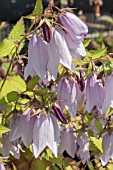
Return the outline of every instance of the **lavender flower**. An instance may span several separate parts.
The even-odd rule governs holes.
[[[89,148],[89,140],[87,134],[86,133],[84,134],[80,137],[77,139],[77,149],[76,153],[78,157],[80,157],[81,160],[83,164],[84,164],[89,161],[90,157],[89,151],[88,146]]]
[[[29,108],[25,111],[24,111],[23,115],[22,115],[18,124],[14,131],[12,136],[11,139],[13,141],[19,138],[21,138],[21,139],[23,142],[25,146],[29,148],[30,145],[33,139],[33,134],[34,124],[36,120],[36,116],[33,116],[33,115],[35,112],[35,110]]]
[[[102,145],[103,152],[100,158],[101,160],[102,166],[104,166],[108,163],[110,158],[113,159],[113,134],[109,135],[108,133],[105,133],[103,138]]]
[[[91,75],[87,78],[86,91],[86,110],[90,113],[94,106],[94,105],[98,105],[99,108],[102,108],[102,106],[104,99],[104,94],[105,96],[104,91],[102,85],[103,84],[96,79],[96,75]]]
[[[57,94],[58,103],[62,110],[62,112],[65,107],[69,113],[72,117],[75,117],[76,115],[77,105],[77,101],[76,88],[75,81],[73,79],[69,78],[66,79],[64,76],[60,81],[58,85]]]
[[[61,154],[66,150],[69,155],[73,158],[75,157],[76,147],[76,141],[77,141],[75,133],[73,127],[68,127],[68,128],[63,130],[61,138],[61,143],[59,147],[59,153]]]
[[[57,120],[54,115],[50,114],[47,118],[44,113],[40,113],[39,118],[38,117],[34,125],[33,140],[33,153],[36,159],[39,156],[46,146],[48,146],[56,157],[57,157],[57,143],[60,143],[60,133],[59,126]]]
[[[48,52],[49,56],[48,69],[52,76],[53,74],[54,78],[55,79],[56,79],[58,71],[58,67],[59,63],[60,63],[67,68],[74,72],[76,71],[75,68],[72,58],[71,54],[70,53],[65,40],[61,33],[56,29],[53,34],[52,38],[51,39],[49,44],[48,42]]]
[[[102,112],[105,113],[106,113],[106,112],[110,106],[111,107],[113,108],[113,90],[112,92],[113,86],[113,74],[109,75],[111,76],[106,76],[105,79],[105,87],[104,85],[105,97],[104,102],[102,106]]]
[[[28,51],[28,63],[25,69],[24,74],[24,78],[27,79],[28,75],[34,75],[35,72],[42,80],[46,74],[48,61],[49,57],[48,58],[47,44],[42,38],[35,34],[31,37],[31,38],[29,42]]]

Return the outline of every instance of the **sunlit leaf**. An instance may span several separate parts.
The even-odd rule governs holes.
[[[86,47],[90,44],[91,40],[92,39],[87,39],[83,41],[84,48],[85,47]]]
[[[98,138],[92,137],[90,137],[91,140],[98,149],[102,152],[103,151],[102,148],[102,138],[96,139]]]
[[[0,126],[0,135],[9,131],[10,131],[10,129],[1,125]]]

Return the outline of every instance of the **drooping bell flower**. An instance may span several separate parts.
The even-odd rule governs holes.
[[[100,157],[102,165],[103,166],[104,166],[108,163],[110,158],[113,160],[113,134],[109,135],[108,133],[105,133],[103,137],[102,146],[103,152],[101,156]]]
[[[34,124],[37,118],[37,117],[33,115],[35,112],[35,110],[33,109],[28,108],[28,109],[24,111],[23,115],[22,115],[18,124],[14,131],[12,136],[11,139],[13,141],[19,138],[21,138],[21,139],[26,147],[29,148],[30,145],[33,139],[33,134]]]
[[[58,71],[58,65],[61,64],[72,71],[73,72],[75,72],[76,71],[73,61],[72,57],[69,51],[68,47],[64,38],[62,35],[63,34],[60,34],[59,30],[54,30],[52,37],[50,41],[50,43],[48,43],[47,48],[48,48],[49,60],[48,65],[48,69],[52,76],[53,74],[54,78],[55,79],[56,79]]]
[[[63,77],[63,79],[62,77],[58,84],[57,93],[57,97],[58,103],[63,112],[64,108],[66,108],[69,113],[72,117],[75,117],[76,116],[77,104],[77,100],[76,89],[76,85],[74,80],[70,78],[67,78]]]
[[[0,170],[6,170],[3,164],[0,163]]]
[[[105,96],[104,91],[102,86],[102,82],[98,80],[97,81],[96,75],[91,75],[87,78],[86,91],[86,105],[85,109],[90,113],[94,106],[96,105],[100,108],[102,108],[102,106],[104,99]]]
[[[105,79],[105,84],[104,82],[105,86],[104,84],[105,97],[104,102],[102,106],[102,112],[105,113],[106,113],[106,112],[110,106],[111,107],[113,108],[113,74],[109,75],[111,76],[106,76]]]
[[[89,149],[89,138],[87,134],[85,133],[77,139],[77,149],[76,154],[81,160],[83,164],[84,164],[90,160],[90,155],[88,147]]]
[[[81,60],[79,56],[82,55],[82,56],[86,56],[86,52],[84,47],[82,43],[82,42],[84,39],[84,38],[88,32],[88,28],[84,22],[75,15],[69,12],[65,12],[67,13],[64,15],[62,14],[61,13],[60,18],[62,24],[65,28],[67,32],[64,36],[71,54],[76,60],[80,62]]]
[[[61,138],[61,143],[59,147],[59,153],[62,154],[66,149],[66,151],[73,159],[75,156],[76,148],[76,144],[77,140],[76,135],[74,131],[73,127],[68,127],[67,129],[63,129],[62,135]]]
[[[58,120],[64,124],[67,124],[67,122],[66,118],[61,110],[58,106],[54,105],[53,104],[52,108],[56,117],[58,118]]]
[[[42,80],[46,74],[48,61],[49,57],[48,56],[47,46],[47,42],[46,42],[39,36],[35,34],[31,37],[31,38],[29,42],[28,51],[28,63],[25,68],[24,73],[24,77],[26,80],[28,76],[33,74],[34,76],[34,73],[38,75]]]
[[[66,28],[68,37],[74,42],[78,43],[79,45],[81,41],[83,41],[84,38],[88,32],[88,28],[84,22],[75,15],[72,13],[68,12],[67,11],[65,15],[61,14],[60,17],[61,22],[64,27]]]
[[[2,152],[2,154],[4,157],[8,157],[10,154],[17,159],[21,158],[20,157],[20,150],[22,150],[22,149],[19,143],[15,144],[15,140],[14,143],[10,141],[10,132],[8,132],[2,135],[2,142],[3,146],[1,150]]]
[[[33,138],[33,145],[32,143],[33,149],[33,153],[36,159],[38,157],[45,148],[47,146],[49,147],[55,156],[56,158],[57,156],[57,144],[61,143],[60,142],[60,131],[57,119],[53,114],[48,115],[50,116],[45,116],[45,114],[44,113],[40,113],[39,118],[38,117],[34,125]]]

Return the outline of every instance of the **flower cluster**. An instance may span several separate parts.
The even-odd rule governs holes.
[[[86,52],[82,42],[88,31],[87,27],[78,17],[73,14],[69,12],[65,12],[67,13],[62,13],[59,15],[59,19],[61,23],[61,27],[58,27],[58,25],[55,25],[55,27],[50,27],[45,23],[42,25],[43,35],[38,34],[38,35],[34,33],[30,39],[29,43],[28,52],[28,63],[25,69],[24,74],[25,79],[27,79],[28,75],[32,75],[36,74],[43,80],[47,75],[48,71],[54,81],[57,77],[58,69],[58,65],[61,64],[65,67],[74,72],[76,71],[73,59],[74,58],[79,61],[80,61],[80,55],[85,56]]]

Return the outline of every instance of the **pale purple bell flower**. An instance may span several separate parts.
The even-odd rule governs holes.
[[[40,113],[40,114],[36,121],[34,125],[33,138],[33,145],[32,143],[33,149],[33,153],[36,159],[39,156],[46,147],[47,146],[51,149],[52,153],[57,157],[57,152],[58,154],[57,147],[57,146],[60,142],[60,130],[57,119],[53,114],[51,114],[48,116],[47,117],[44,113]]]
[[[103,89],[102,82],[98,80],[97,81],[96,75],[90,75],[89,77],[88,75],[86,86],[86,105],[85,109],[90,113],[95,105],[96,105],[100,108],[102,108],[102,105],[104,101],[105,94]]]
[[[6,170],[4,166],[4,164],[0,163],[0,170]]]
[[[3,157],[8,157],[10,154],[17,159],[21,158],[20,157],[20,150],[22,150],[20,144],[19,143],[15,144],[15,140],[14,143],[10,141],[10,132],[6,132],[8,133],[4,133],[2,136],[2,140],[3,148],[2,146],[1,150]]]
[[[76,85],[75,81],[71,78],[68,77],[68,78],[63,77],[63,79],[62,77],[58,84],[57,93],[57,97],[58,103],[60,107],[62,110],[63,112],[64,108],[66,108],[69,113],[72,117],[75,117],[76,116],[77,106],[77,98]]]
[[[29,147],[32,142],[33,138],[33,134],[34,124],[37,118],[36,115],[34,117],[35,110],[33,109],[28,108],[28,109],[24,111],[23,115],[21,117],[19,122],[12,135],[11,140],[12,141],[13,141],[19,138],[21,139],[26,147],[29,148]]]
[[[113,161],[113,134],[109,135],[106,131],[106,133],[104,133],[102,142],[102,146],[103,152],[101,156],[100,157],[102,165],[103,166],[105,166],[109,161],[109,159],[112,159]]]
[[[71,40],[79,44],[80,44],[80,41],[81,43],[88,32],[88,28],[84,22],[75,15],[72,13],[68,12],[67,11],[65,15],[61,14],[60,17],[61,22],[64,27],[66,28],[68,36],[69,36]]]
[[[74,131],[73,127],[69,126],[71,127],[66,128],[68,129],[63,129],[61,139],[61,144],[59,146],[59,153],[62,154],[65,150],[73,159],[75,156],[76,148],[76,144],[77,140],[76,135]]]
[[[105,79],[104,88],[105,93],[105,97],[102,107],[102,111],[104,115],[110,106],[111,107],[113,108],[113,74],[112,74],[109,76],[106,75]]]
[[[89,138],[87,134],[85,133],[77,139],[77,147],[76,154],[81,160],[84,165],[87,161],[88,163],[90,159],[89,146]]]
[[[28,63],[25,68],[24,73],[24,77],[26,80],[28,76],[31,75],[37,74],[42,80],[46,74],[48,61],[49,59],[47,47],[47,42],[46,42],[39,36],[35,34],[30,38],[28,49]]]
[[[48,69],[51,75],[53,75],[54,79],[58,78],[57,77],[58,69],[58,65],[61,64],[72,71],[73,72],[75,72],[76,71],[73,61],[72,57],[69,50],[66,42],[64,37],[59,31],[59,29],[55,29],[53,33],[52,37],[50,41],[51,42],[47,44],[48,52],[49,56]]]

